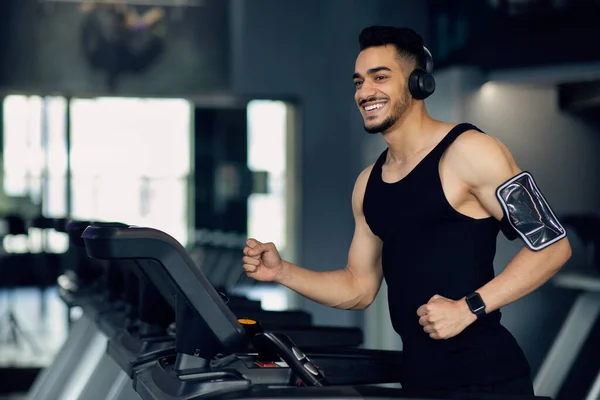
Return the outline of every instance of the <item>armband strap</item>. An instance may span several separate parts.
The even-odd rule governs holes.
[[[534,251],[539,251],[560,240],[566,236],[566,231],[560,223],[536,184],[530,172],[523,171],[498,187],[496,191],[496,196],[502,207],[504,215],[500,223],[500,227],[505,236],[510,240],[520,237],[528,248]]]

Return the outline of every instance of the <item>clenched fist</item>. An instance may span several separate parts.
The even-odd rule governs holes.
[[[243,260],[243,268],[247,276],[259,281],[277,281],[280,276],[284,266],[284,261],[282,260],[276,247],[273,243],[262,243],[253,238],[246,240],[246,246],[243,251],[244,255]]]
[[[457,301],[449,299],[439,295],[434,295],[427,303],[418,308],[417,313],[419,317],[419,324],[423,326],[423,330],[433,339],[439,340],[452,338],[460,333],[477,319],[475,315],[470,310],[465,300],[463,299]]]

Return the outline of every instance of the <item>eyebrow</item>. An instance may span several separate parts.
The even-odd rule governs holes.
[[[375,67],[368,70],[367,73],[368,75],[372,75],[377,73],[381,71],[385,71],[392,72],[390,68],[382,66],[378,66],[380,67]],[[353,79],[361,78],[362,77],[360,73],[355,72],[353,75]]]

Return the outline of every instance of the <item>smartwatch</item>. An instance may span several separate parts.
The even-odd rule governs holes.
[[[466,301],[472,313],[473,313],[479,318],[487,313],[485,311],[486,306],[478,292],[474,292],[466,296]]]

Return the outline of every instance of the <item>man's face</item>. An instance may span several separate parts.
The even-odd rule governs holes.
[[[356,103],[363,117],[365,130],[369,133],[377,133],[384,132],[393,126],[403,115],[411,104],[411,96],[408,89],[408,77],[404,71],[397,55],[396,48],[392,45],[368,48],[360,52],[355,63],[354,83],[356,87],[355,98]]]

